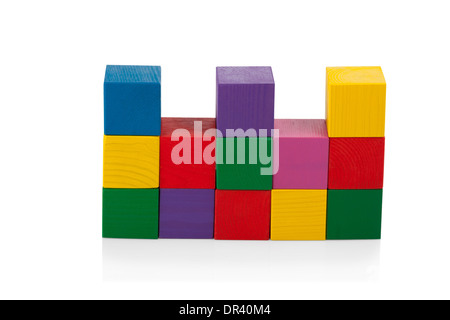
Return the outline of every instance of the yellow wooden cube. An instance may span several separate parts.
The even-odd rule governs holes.
[[[159,136],[104,136],[104,152],[103,175],[103,188],[159,188],[159,149],[160,140]]]
[[[380,67],[326,67],[326,118],[329,137],[384,137],[385,129],[385,115],[386,83],[382,71]]]
[[[327,190],[285,190],[280,189],[276,190],[272,190],[271,205],[271,240],[326,240],[326,219],[327,197]]]

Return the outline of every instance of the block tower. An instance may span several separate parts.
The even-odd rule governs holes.
[[[216,149],[216,181],[215,202],[215,239],[234,240],[268,240],[270,233],[270,197],[272,186],[272,130],[274,126],[274,82],[271,67],[216,67],[216,124],[217,128]]]
[[[330,139],[329,158],[327,230],[327,239],[379,239],[381,234],[381,217],[385,137],[384,139],[385,117],[386,83],[380,67],[328,67],[326,71],[326,121]]]
[[[119,66],[109,65],[106,69],[104,84],[104,141],[103,188],[103,237],[149,239],[158,238],[159,177],[159,158],[161,123],[161,70],[159,66]]]
[[[160,238],[185,238],[198,239],[213,238],[214,221],[215,167],[214,160],[215,138],[215,118],[162,118],[161,131],[160,214],[159,234]]]
[[[275,159],[271,205],[271,240],[326,240],[326,232],[327,183],[328,175],[328,160],[329,140],[325,120],[275,119],[275,129],[279,130],[278,146],[273,149],[280,155]]]

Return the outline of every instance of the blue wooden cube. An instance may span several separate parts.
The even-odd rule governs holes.
[[[105,135],[130,135],[153,136],[159,136],[161,129],[161,68],[158,66],[129,66],[107,65],[104,83],[104,131]]]

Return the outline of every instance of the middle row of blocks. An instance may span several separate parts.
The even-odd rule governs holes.
[[[275,120],[275,129],[279,129],[279,140],[272,137],[216,138],[215,123],[214,118],[162,118],[161,136],[104,136],[104,188],[162,188],[244,190],[301,189],[381,189],[383,185],[384,147],[384,137],[366,138],[328,138],[325,120]],[[237,156],[243,152],[245,156],[241,160]],[[177,134],[173,135],[174,131],[182,129]],[[272,169],[277,174],[270,175]],[[195,128],[195,123],[199,124],[199,128]],[[261,170],[267,170],[264,176]]]
[[[103,193],[103,236],[117,238],[179,238],[206,239],[211,238],[229,240],[313,240],[338,239],[363,239],[380,237],[382,190],[276,190],[268,191],[192,189],[110,189],[104,188]]]

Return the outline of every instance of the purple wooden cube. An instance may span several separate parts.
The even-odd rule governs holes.
[[[245,131],[252,129],[256,130],[256,134],[248,134],[248,136],[261,136],[259,129],[267,129],[266,135],[271,137],[271,131],[274,127],[274,88],[275,86],[271,67],[217,67],[216,72],[216,128],[221,131],[223,137],[232,136],[226,133],[226,129],[242,129]],[[241,133],[235,136],[243,136]]]
[[[279,153],[278,157],[274,156],[274,171],[278,166],[278,171],[273,177],[273,189],[327,189],[328,167],[329,141],[326,124],[325,120],[321,120],[275,119],[275,129],[279,129],[279,141],[274,140],[274,144],[278,144]]]
[[[214,189],[160,189],[160,204],[159,235],[160,238],[183,238],[198,239],[213,238],[214,214]]]

